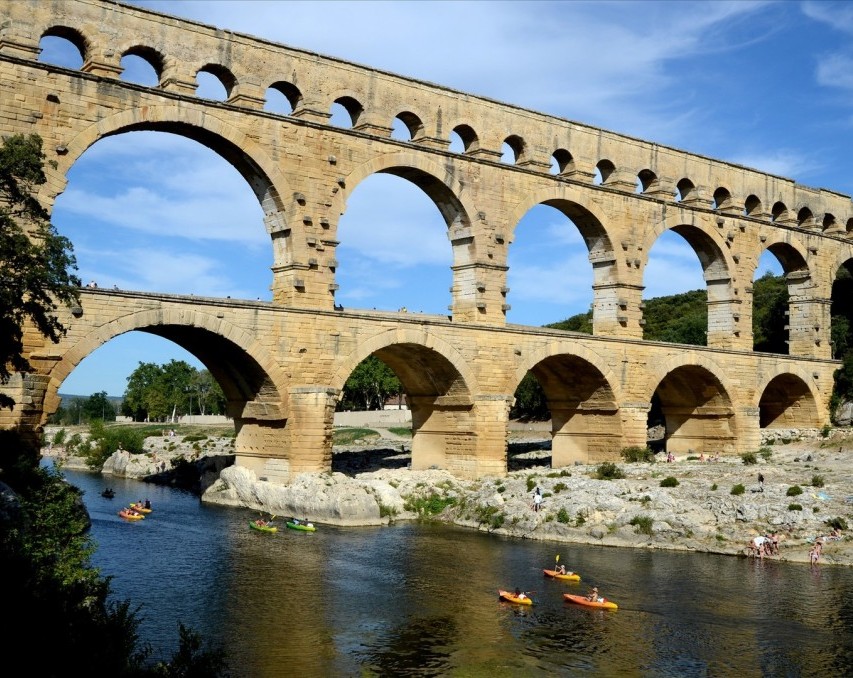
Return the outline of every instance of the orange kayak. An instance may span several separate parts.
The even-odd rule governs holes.
[[[130,508],[140,513],[147,514],[151,513],[154,509],[144,507],[144,506],[137,503],[130,504]]]
[[[594,601],[591,601],[585,596],[576,595],[567,593],[563,595],[564,599],[568,601],[589,607],[608,609],[618,609],[618,605],[615,603],[606,599],[600,598]]]
[[[523,594],[522,593],[523,597],[516,597],[514,593],[508,591],[502,590],[498,590],[499,598],[503,601],[526,605],[532,605],[533,603],[532,599]]]
[[[130,513],[127,509],[123,509],[118,512],[119,516],[127,520],[131,520],[133,521],[145,519],[143,515],[137,515]]]
[[[554,570],[544,569],[543,571],[544,575],[555,579],[567,581],[580,581],[581,578],[579,574],[572,572],[566,572],[566,574],[561,574]]]

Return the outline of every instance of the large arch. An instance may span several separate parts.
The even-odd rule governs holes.
[[[552,467],[561,467],[576,463],[592,463],[618,457],[623,438],[622,424],[619,411],[620,396],[613,384],[618,383],[609,367],[599,357],[589,351],[573,349],[572,353],[540,353],[525,360],[524,366],[516,371],[513,392],[528,371],[533,374],[543,390],[551,416],[552,428]]]
[[[735,392],[725,378],[720,376],[724,371],[709,360],[692,356],[688,358],[674,358],[652,371],[652,384],[648,391],[650,403],[655,398],[659,401],[665,423],[664,441],[666,450],[673,453],[709,454],[732,453],[737,450],[738,417],[736,407],[729,394]]]
[[[759,387],[758,394],[759,424],[760,428],[816,428],[822,425],[818,404],[820,400],[816,393],[813,381],[806,375],[787,370],[767,378]]]
[[[477,457],[475,429],[476,405],[472,394],[479,391],[474,374],[462,356],[446,342],[421,330],[407,328],[402,330],[391,330],[378,334],[363,342],[340,364],[334,375],[332,384],[339,394],[346,380],[359,363],[370,355],[374,355],[392,369],[402,384],[412,413],[412,469],[444,468],[462,476],[476,474],[475,463],[470,460]]]

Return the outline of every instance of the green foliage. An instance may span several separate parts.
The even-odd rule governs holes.
[[[103,467],[104,462],[120,447],[128,452],[138,454],[143,452],[144,438],[140,432],[130,427],[106,427],[102,421],[98,419],[90,423],[88,446],[83,450],[78,448],[78,453],[85,457],[87,466],[98,471]]]
[[[802,511],[802,505],[797,503],[792,503],[788,505],[787,510],[792,511]]]
[[[530,492],[536,487],[537,483],[535,476],[527,476],[526,483],[527,491]]]
[[[52,441],[53,444],[59,446],[63,445],[67,437],[67,431],[64,427],[55,432]]]
[[[827,438],[830,434],[832,430],[831,424],[827,423],[822,427],[821,431],[821,435],[823,438]]]
[[[620,479],[626,477],[622,471],[617,465],[612,462],[604,462],[598,466],[595,473],[595,477],[600,480],[605,480]]]
[[[819,475],[813,475],[811,483],[812,487],[824,487],[825,482],[823,476]]]
[[[576,515],[575,522],[575,527],[580,527],[584,525],[586,521],[586,515],[583,511],[579,510]]]
[[[826,524],[830,527],[837,530],[844,531],[848,529],[848,525],[845,519],[841,517],[835,517],[826,521]]]
[[[655,462],[655,454],[650,448],[646,447],[633,446],[631,447],[627,447],[622,449],[620,454],[626,462],[630,463],[645,462]]]
[[[653,531],[652,527],[653,523],[653,518],[649,516],[634,516],[629,522],[630,525],[635,526],[637,533],[645,534],[650,536],[653,535]]]
[[[128,383],[122,402],[122,413],[138,422],[147,419],[158,421],[173,421],[175,417],[187,414],[192,410],[196,413],[211,414],[219,414],[225,411],[225,398],[219,386],[206,369],[199,371],[184,361],[172,360],[164,365],[140,362],[136,368],[127,379]]]
[[[572,316],[565,320],[555,323],[545,325],[547,328],[578,332],[586,334],[593,334],[592,319],[592,310]]]
[[[379,505],[380,513],[380,517],[387,517],[392,518],[397,515],[397,511],[395,508],[387,506],[381,503]]]
[[[789,332],[784,328],[787,323],[788,301],[789,296],[787,282],[784,276],[777,276],[768,272],[753,282],[753,342],[755,351],[788,354],[787,341]]]
[[[757,464],[757,457],[755,452],[746,452],[741,455],[742,462],[746,465],[752,465]]]
[[[364,428],[340,428],[333,431],[333,444],[338,445],[349,445],[367,439],[378,438],[379,434],[375,430]]]
[[[4,138],[0,147],[0,384],[6,384],[14,373],[31,372],[31,367],[23,355],[25,322],[31,322],[39,333],[56,344],[67,331],[54,312],[62,305],[69,307],[79,302],[80,279],[72,273],[77,268],[70,240],[58,235],[50,222],[48,213],[37,200],[38,188],[46,182],[43,166],[44,158],[41,137],[34,135],[15,135]],[[0,407],[12,407],[15,401],[7,395],[0,392]]]
[[[493,529],[497,529],[501,527],[505,521],[505,516],[498,507],[490,505],[477,507],[476,516],[479,523],[489,525]]]
[[[514,404],[510,411],[510,418],[534,421],[543,421],[549,419],[550,413],[545,394],[539,382],[532,372],[528,372],[519,384],[514,393]]]
[[[406,501],[404,505],[405,510],[417,513],[420,517],[428,517],[440,514],[446,507],[456,505],[456,498],[445,496],[433,493],[426,497],[409,497]]]
[[[758,453],[764,460],[769,461],[773,454],[771,448],[766,446],[762,446],[758,451]]]
[[[745,490],[745,488],[743,484],[737,484],[732,487],[730,494],[733,495],[740,495],[744,494]]]
[[[802,487],[795,485],[788,488],[786,492],[786,496],[797,496],[803,493]]]
[[[671,342],[696,345],[705,345],[707,328],[707,294],[705,290],[694,290],[685,293],[649,299],[645,299],[643,336],[644,340]]]
[[[388,431],[397,436],[406,437],[412,437],[412,431],[411,427],[388,427]]]
[[[718,485],[715,483],[713,483],[710,489],[713,491],[715,491],[718,489]]]
[[[568,487],[565,483],[559,482],[554,485],[553,491],[555,494],[567,489]]]
[[[402,385],[393,370],[380,359],[374,355],[370,355],[355,368],[346,382],[337,406],[338,411],[355,410],[381,410],[388,399],[401,394],[403,390]]]
[[[567,524],[572,520],[565,508],[560,508],[557,514],[556,518],[559,523]]]
[[[106,391],[103,391],[92,394],[83,404],[83,412],[86,422],[98,419],[105,421],[115,421],[116,415],[113,405],[109,400]]]
[[[664,488],[667,487],[676,487],[679,485],[679,481],[674,477],[670,476],[660,481],[660,487]]]

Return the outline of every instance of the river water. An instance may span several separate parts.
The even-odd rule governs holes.
[[[720,556],[571,545],[502,538],[452,527],[408,524],[377,528],[340,528],[320,525],[314,534],[285,529],[280,517],[278,534],[260,533],[247,527],[256,512],[204,505],[197,497],[177,489],[65,470],[68,480],[84,490],[97,549],[92,561],[111,580],[115,597],[141,606],[140,637],[155,648],[154,657],[169,656],[177,646],[179,621],[226,648],[232,675],[242,678],[337,676],[739,676],[853,676],[853,568],[793,564]],[[592,610],[563,601],[562,592],[585,593],[593,585],[620,606],[616,611]],[[129,524],[116,515],[120,506],[149,497],[155,510],[144,520]],[[559,553],[561,563],[581,574],[581,583],[556,582],[543,577],[542,568],[553,566]],[[498,588],[530,590],[536,604],[529,609],[498,601]],[[99,495],[108,483],[117,493],[111,501]]]

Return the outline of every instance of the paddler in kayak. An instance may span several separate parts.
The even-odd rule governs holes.
[[[593,587],[586,597],[588,601],[603,603],[605,598],[599,597],[598,592],[598,587]]]
[[[517,586],[515,589],[514,595],[517,599],[522,600],[526,599],[527,597],[525,593],[521,592],[519,588]]]

